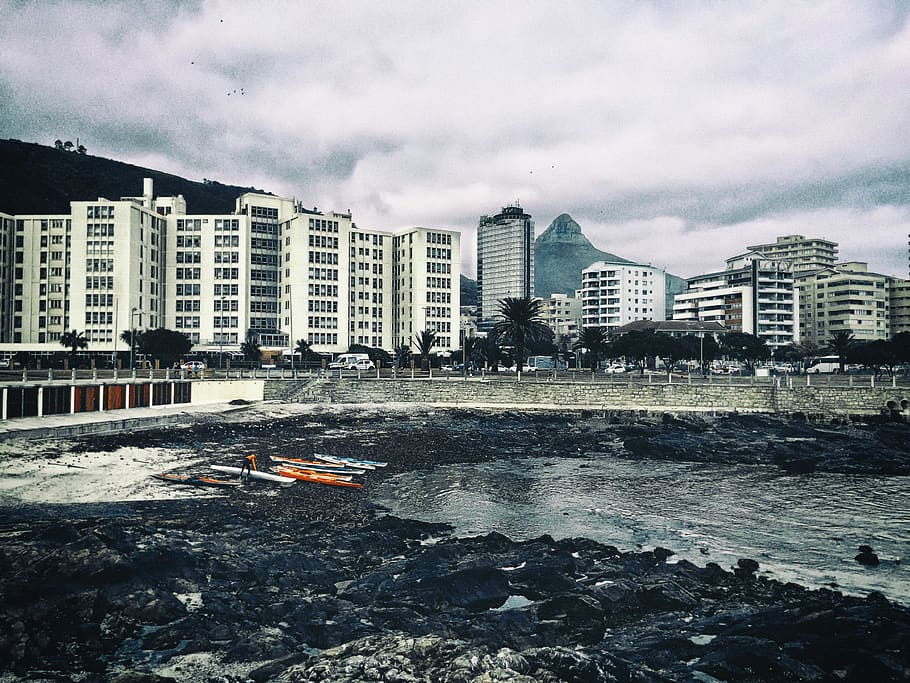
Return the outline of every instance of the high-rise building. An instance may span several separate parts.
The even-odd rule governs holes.
[[[807,238],[801,235],[777,236],[775,243],[747,246],[747,250],[761,253],[764,257],[770,260],[781,260],[789,262],[792,266],[791,270],[796,274],[816,270],[834,265],[837,261],[838,243],[818,238]]]
[[[891,333],[889,280],[887,276],[869,272],[867,264],[860,262],[847,262],[798,276],[797,283],[800,293],[800,337],[802,341],[823,345],[829,341],[834,332],[849,332],[857,342],[889,339]]]
[[[631,322],[638,320],[664,320],[666,316],[665,294],[666,280],[665,272],[661,269],[646,265],[627,262],[606,262],[600,261],[582,270],[582,328],[604,328],[611,332]]]
[[[422,331],[433,331],[437,338],[437,346],[440,350],[457,348],[459,344],[460,304],[460,234],[453,231],[416,227],[396,232],[393,239],[395,277],[393,283],[395,346],[413,346],[411,341]]]
[[[673,320],[697,320],[722,323],[729,331],[749,333],[761,338],[772,348],[786,346],[799,340],[799,324],[798,297],[790,264],[782,260],[769,260],[756,251],[728,258],[726,270],[689,278],[687,291],[676,296],[673,308]]]
[[[488,321],[496,317],[499,311],[499,302],[507,297],[520,298],[530,298],[534,291],[534,223],[530,215],[526,213],[517,204],[504,207],[500,213],[493,216],[480,216],[477,232],[477,287],[482,320]]]

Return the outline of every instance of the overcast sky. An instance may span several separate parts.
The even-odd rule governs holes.
[[[100,2],[8,0],[0,7],[0,136],[51,145],[55,139],[78,140],[94,154],[181,175],[261,188],[327,210],[351,210],[360,227],[389,231],[416,225],[461,230],[465,274],[475,276],[474,232],[478,218],[517,201],[536,220],[538,236],[560,213],[569,213],[598,248],[685,276],[721,269],[726,258],[780,235],[795,233],[838,241],[842,260],[865,260],[878,272],[907,277],[910,213],[910,2],[816,2],[344,2]]]

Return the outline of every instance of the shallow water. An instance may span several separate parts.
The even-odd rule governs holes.
[[[458,535],[474,535],[497,531],[519,541],[547,533],[556,538],[585,537],[626,550],[662,546],[701,566],[712,561],[728,569],[741,557],[759,561],[761,575],[814,587],[834,587],[846,593],[864,595],[873,590],[904,603],[910,603],[910,478],[818,474],[787,477],[765,467],[713,465],[627,460],[606,455],[590,459],[525,459],[473,465],[440,466],[430,471],[402,474],[381,485],[376,500],[399,516],[454,524]],[[874,569],[854,561],[860,544],[871,545],[883,563]],[[906,563],[894,562],[904,556]]]

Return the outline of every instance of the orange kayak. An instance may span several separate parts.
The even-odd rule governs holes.
[[[277,471],[283,476],[311,482],[343,487],[357,488],[358,489],[362,488],[362,484],[357,482],[350,481],[349,478],[336,476],[331,474],[313,472],[308,470],[282,466],[280,466]]]

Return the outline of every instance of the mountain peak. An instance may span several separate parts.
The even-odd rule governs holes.
[[[537,244],[549,242],[567,242],[590,245],[590,242],[584,236],[580,225],[567,213],[563,213],[556,217],[549,226],[536,240]]]
[[[600,260],[610,261],[629,262],[627,260],[596,248],[584,235],[580,225],[566,212],[556,217],[549,226],[535,241],[535,293],[539,296],[548,296],[553,293],[564,293],[572,296],[581,286],[581,270]]]

